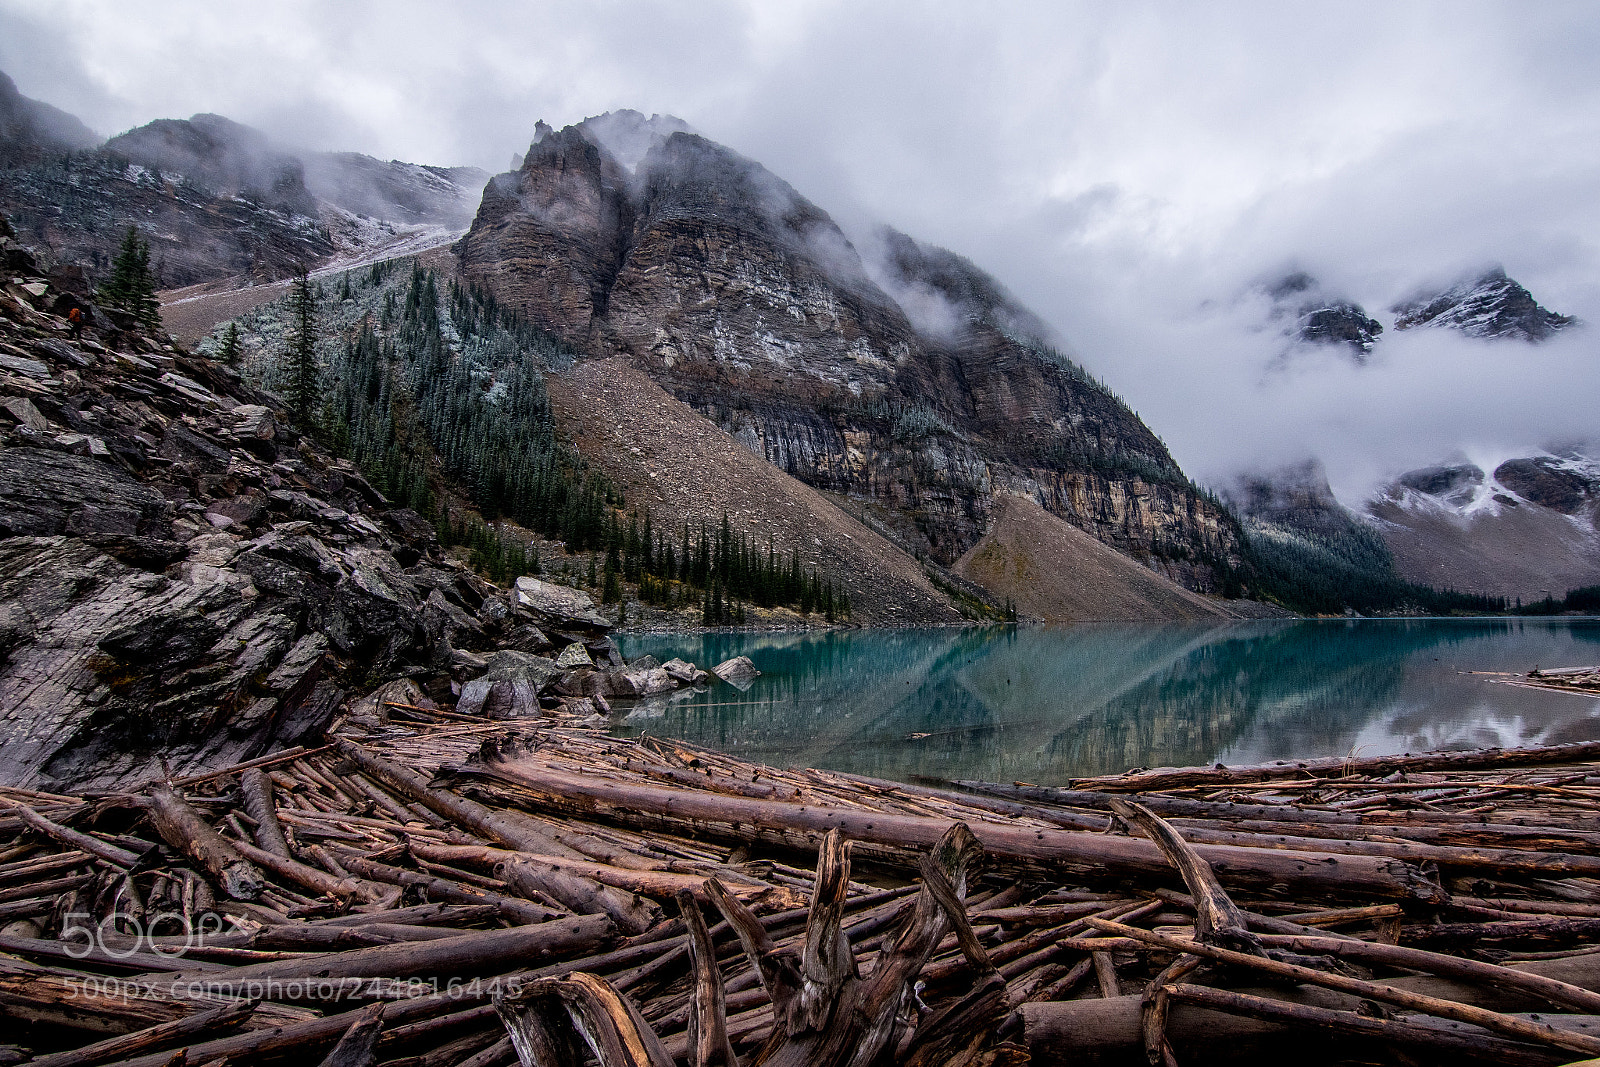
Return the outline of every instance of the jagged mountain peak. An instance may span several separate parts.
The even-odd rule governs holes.
[[[1542,307],[1526,288],[1508,276],[1503,267],[1497,265],[1458,280],[1443,290],[1423,291],[1391,308],[1396,315],[1395,328],[1401,330],[1424,326],[1453,328],[1472,338],[1508,338],[1534,342],[1546,340],[1557,332],[1576,324],[1574,317],[1556,313]]]
[[[1293,341],[1306,344],[1343,346],[1356,363],[1364,364],[1384,327],[1368,315],[1361,305],[1330,290],[1311,274],[1302,270],[1293,270],[1273,282],[1263,284],[1261,288],[1271,300],[1273,318],[1285,322],[1284,331]]]
[[[655,144],[676,133],[696,133],[689,124],[675,116],[654,114],[647,117],[635,110],[622,109],[587,118],[577,127],[608,151],[617,162],[630,172],[635,171]]]

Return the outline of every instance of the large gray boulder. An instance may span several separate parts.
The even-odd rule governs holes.
[[[469,682],[463,687],[456,709],[460,714],[479,715],[493,719],[529,717],[540,715],[539,692],[561,671],[553,660],[511,650],[502,650],[490,656],[485,674]]]
[[[516,606],[532,613],[556,630],[574,629],[605,632],[613,625],[596,611],[592,600],[587,594],[572,588],[525,576],[518,579],[515,588]]]

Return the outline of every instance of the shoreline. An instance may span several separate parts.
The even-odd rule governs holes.
[[[678,912],[754,923],[782,945],[840,928],[864,966],[875,950],[921,937],[929,955],[862,971],[861,982],[914,980],[931,1009],[910,1031],[928,1043],[942,1039],[932,1021],[974,989],[991,1005],[961,1031],[982,1048],[1027,1050],[1036,1065],[1139,1055],[1141,990],[1171,986],[1176,1003],[1164,1031],[1179,1062],[1199,1052],[1246,1063],[1276,1062],[1274,1048],[1317,1029],[1354,1060],[1375,1041],[1404,1043],[1423,1063],[1448,1062],[1465,1039],[1482,1053],[1523,1058],[1577,1051],[1565,1012],[1600,988],[1600,954],[1586,948],[1600,931],[1600,744],[1149,770],[1075,780],[1065,789],[989,783],[900,784],[829,771],[777,769],[663,738],[626,741],[552,720],[360,729],[345,721],[321,745],[96,799],[0,788],[0,914],[36,929],[0,935],[5,951],[32,962],[4,977],[7,1008],[42,1053],[120,1039],[117,1061],[160,1067],[182,1046],[192,1061],[319,1056],[384,1004],[380,1061],[403,1054],[486,1064],[512,1062],[506,1027],[565,1025],[539,997],[577,995],[582,980],[633,1009],[606,1017],[676,1062],[690,1062],[690,1017],[723,1030],[744,1054],[766,1041],[781,988],[765,985],[727,926],[687,927]],[[1219,899],[1235,910],[1242,944],[1295,947],[1295,964],[1233,962],[1234,971],[1162,979],[1175,952],[1210,953]],[[1356,954],[1363,975],[1408,992],[1376,1032],[1358,1002],[1379,995],[1343,970],[1303,962],[1319,953]],[[1301,967],[1261,1005],[1227,988],[1253,967]],[[88,940],[54,926],[74,895],[104,921]],[[945,858],[957,911],[929,898],[927,849]],[[209,944],[173,939],[185,915],[218,915]],[[1494,1017],[1442,1033],[1424,1023],[1461,1007]],[[82,895],[91,883],[126,887],[107,905]],[[230,996],[251,982],[270,995],[254,1006]],[[1477,945],[1498,946],[1502,967],[1474,959]],[[135,929],[126,903],[137,900],[153,924]],[[722,962],[722,981],[708,978],[706,952]],[[723,995],[705,1000],[691,992],[711,980]],[[119,998],[133,978],[152,995]],[[490,999],[516,986],[497,1017]]]

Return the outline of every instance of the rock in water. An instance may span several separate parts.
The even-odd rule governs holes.
[[[727,682],[748,681],[758,677],[760,673],[749,658],[744,656],[737,656],[724,661],[713,668],[712,673]]]

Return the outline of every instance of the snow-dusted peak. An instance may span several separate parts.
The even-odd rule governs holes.
[[[1293,271],[1274,283],[1262,287],[1271,301],[1273,319],[1282,324],[1284,333],[1294,341],[1306,344],[1343,346],[1355,362],[1364,364],[1384,327],[1369,316],[1361,305],[1329,291],[1314,277],[1303,271]]]
[[[1392,308],[1396,315],[1395,328],[1401,330],[1422,326],[1453,328],[1471,337],[1486,338],[1510,338],[1533,342],[1545,340],[1556,332],[1575,324],[1576,320],[1541,307],[1524,287],[1508,276],[1502,268],[1495,267],[1478,275],[1459,281],[1447,289],[1419,295]]]

